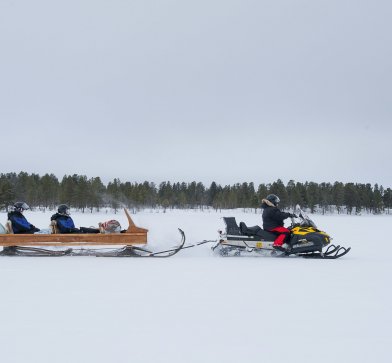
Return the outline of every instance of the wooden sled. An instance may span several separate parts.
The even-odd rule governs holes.
[[[20,247],[37,246],[85,246],[118,245],[132,246],[135,245],[142,245],[147,243],[147,229],[136,227],[131,217],[126,209],[124,209],[129,225],[125,233],[116,233],[106,234],[102,233],[94,234],[60,234],[56,233],[52,234],[0,234],[0,246],[5,247],[22,246]]]

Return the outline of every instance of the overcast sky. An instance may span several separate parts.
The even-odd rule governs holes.
[[[72,0],[62,1],[0,0],[0,109],[2,154],[0,172],[53,173],[59,177],[73,173],[101,177],[106,182],[118,176],[123,181],[199,181],[226,184],[245,181],[270,182],[277,179],[303,181],[377,182],[392,188],[392,1],[371,0],[276,0],[272,1],[192,0]]]

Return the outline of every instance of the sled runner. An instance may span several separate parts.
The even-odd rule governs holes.
[[[257,255],[281,257],[290,255],[307,258],[322,259],[336,259],[343,256],[349,252],[351,248],[347,248],[330,244],[331,238],[328,234],[318,229],[312,220],[299,208],[299,224],[292,217],[292,225],[288,228],[291,232],[289,240],[283,251],[277,251],[272,247],[276,238],[276,234],[263,230],[258,226],[248,227],[243,221],[238,225],[234,217],[223,217],[226,227],[225,232],[220,231],[219,240],[211,249],[220,256],[255,256]]]
[[[13,256],[63,256],[67,255],[74,256],[126,257],[169,257],[180,251],[185,242],[185,235],[183,231],[179,229],[181,236],[181,242],[178,246],[166,251],[154,252],[147,250],[136,245],[146,245],[148,229],[137,227],[126,209],[124,209],[129,225],[127,230],[122,233],[82,233],[62,234],[58,233],[46,234],[0,234],[0,244],[3,248],[0,255]],[[85,246],[118,246],[119,244],[126,247],[102,251],[102,249],[86,249]],[[42,247],[60,247],[68,247],[63,250],[46,249]],[[52,226],[55,233],[56,231],[55,226]]]

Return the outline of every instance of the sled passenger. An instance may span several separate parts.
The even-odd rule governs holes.
[[[51,221],[55,221],[58,229],[61,234],[76,233],[99,233],[99,229],[82,227],[76,228],[72,218],[70,216],[70,210],[69,206],[65,204],[61,204],[58,208],[58,212],[51,217]]]
[[[23,214],[24,211],[30,209],[28,205],[24,202],[16,202],[13,206],[13,210],[8,213],[8,219],[11,223],[12,229],[14,234],[32,234],[41,230],[30,223],[29,223]]]
[[[289,239],[290,234],[290,230],[284,227],[284,220],[290,217],[296,217],[296,215],[294,214],[283,212],[277,207],[280,201],[279,197],[273,194],[269,194],[266,198],[262,200],[261,208],[263,209],[262,219],[263,217],[263,229],[270,232],[277,234],[277,237],[274,242],[273,247],[279,250],[284,250],[283,244]]]

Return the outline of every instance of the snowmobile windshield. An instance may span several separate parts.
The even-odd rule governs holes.
[[[297,205],[296,210],[297,210],[297,214],[302,218],[303,222],[302,224],[304,224],[310,226],[314,228],[318,228],[317,227],[315,224],[301,208]]]
[[[306,220],[308,224],[312,227],[317,229],[317,227],[313,221],[311,219],[307,218],[307,220]]]

